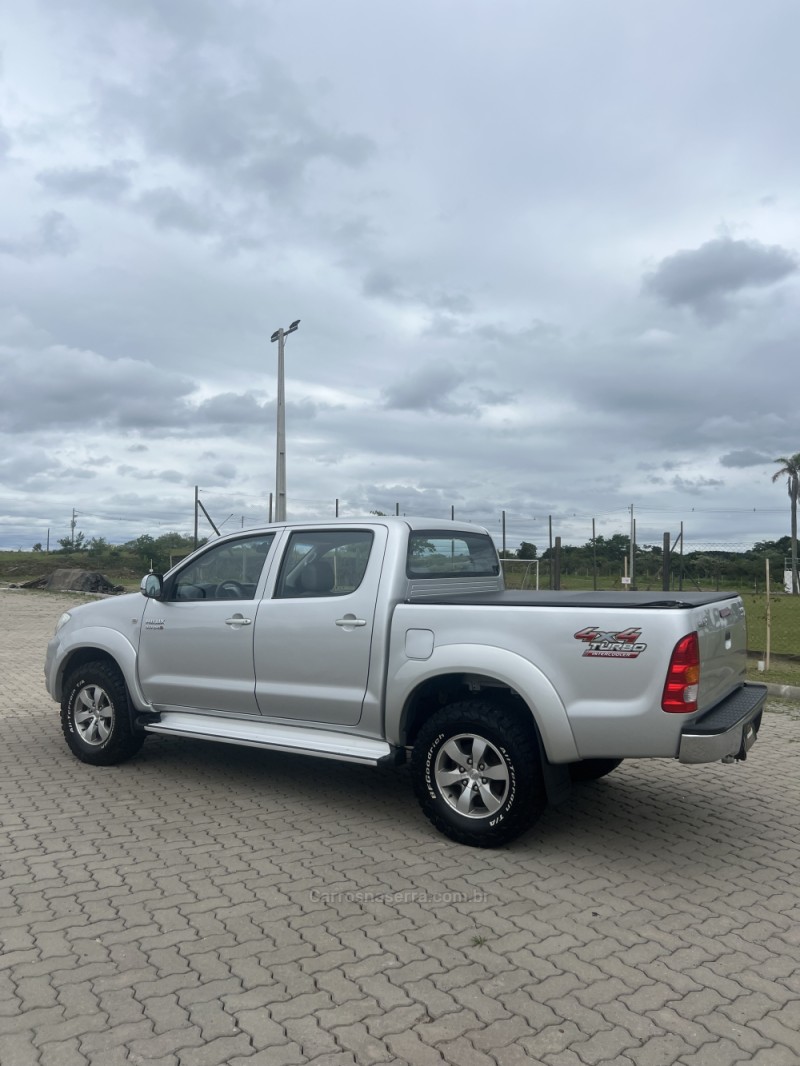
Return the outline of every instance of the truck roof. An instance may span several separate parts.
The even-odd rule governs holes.
[[[246,534],[257,534],[261,532],[272,532],[288,527],[302,529],[325,529],[340,526],[374,526],[378,525],[395,526],[401,525],[411,530],[440,530],[444,532],[458,531],[488,534],[488,530],[483,526],[477,524],[436,518],[410,516],[386,516],[368,515],[366,516],[350,516],[326,519],[317,519],[275,522],[261,526],[224,534],[219,539]]]

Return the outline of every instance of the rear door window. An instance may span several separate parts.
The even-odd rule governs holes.
[[[366,530],[315,530],[292,532],[285,554],[275,593],[275,598],[320,597],[345,596],[355,591],[361,585],[370,555],[374,533]]]

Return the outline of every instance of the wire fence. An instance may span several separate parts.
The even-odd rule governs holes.
[[[513,589],[622,589],[684,591],[736,591],[744,596],[748,612],[748,648],[763,661],[782,657],[800,659],[800,596],[786,595],[791,589],[789,538],[778,533],[774,540],[763,540],[765,529],[784,531],[789,524],[788,509],[741,509],[719,513],[732,538],[711,540],[698,533],[712,512],[691,511],[685,514],[630,507],[589,515],[567,509],[551,514],[525,514],[506,509],[448,504],[442,494],[436,501],[409,499],[391,502],[383,498],[356,503],[339,498],[291,501],[290,518],[297,521],[354,518],[370,514],[426,514],[435,521],[453,519],[482,525],[490,531],[502,555],[506,584]],[[55,550],[80,529],[86,542],[103,537],[113,544],[122,544],[144,533],[157,536],[170,532],[189,538],[264,526],[272,517],[272,498],[196,487],[193,506],[146,515],[104,512],[91,503],[80,509],[74,508],[61,537],[47,529],[47,547]]]

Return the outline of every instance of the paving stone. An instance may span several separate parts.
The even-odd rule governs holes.
[[[37,1027],[34,1037],[34,1043],[37,1047],[41,1047],[48,1043],[65,1041],[75,1037],[81,1037],[87,1034],[105,1031],[108,1027],[108,1019],[106,1015],[96,1011],[93,1015],[77,1016],[54,1023]]]
[[[0,854],[0,1063],[4,1066],[362,1066],[374,1061],[399,1066],[523,1066],[797,1066],[800,918],[800,718],[768,711],[757,749],[744,766],[687,768],[665,761],[625,762],[609,785],[578,790],[514,845],[485,852],[460,847],[433,834],[415,808],[407,774],[153,737],[134,761],[119,768],[89,768],[70,756],[60,734],[57,709],[41,688],[41,656],[56,617],[75,599],[0,591],[4,670],[0,674],[0,779],[7,783]],[[90,817],[96,809],[111,811],[101,828]]]
[[[506,1047],[523,1037],[533,1035],[537,1030],[524,1018],[518,1015],[492,1022],[476,1030],[467,1033],[468,1038],[476,1049],[491,1053],[495,1053],[499,1048]]]
[[[639,1042],[631,1033],[619,1026],[608,1029],[603,1029],[586,1041],[573,1045],[573,1049],[583,1063],[594,1066],[606,1060],[616,1060],[626,1051],[634,1047],[638,1048]]]
[[[323,1054],[339,1052],[341,1049],[333,1035],[320,1025],[319,1020],[313,1015],[298,1019],[287,1019],[283,1027],[290,1042],[299,1046],[304,1056],[309,1059],[313,1059]]]
[[[372,1035],[365,1024],[361,1022],[355,1022],[349,1025],[337,1026],[332,1030],[337,1041],[343,1049],[352,1051],[360,1065],[369,1066],[373,1064],[390,1062],[394,1055],[384,1041]]]
[[[131,1022],[116,1022],[101,1031],[87,1034],[80,1039],[80,1051],[88,1057],[104,1052],[109,1052],[115,1048],[124,1047],[137,1040],[146,1040],[152,1036],[154,1031],[152,1022],[147,1019]]]
[[[229,1059],[220,1062],[218,1066],[299,1066],[308,1062],[307,1058],[302,1053],[298,1045],[285,1044],[278,1046],[274,1046],[262,1049],[250,1055],[237,1055]]]
[[[224,1066],[233,1058],[237,1056],[251,1056],[252,1048],[249,1038],[246,1033],[240,1033],[234,1036],[227,1036],[219,1037],[196,1047],[189,1047],[182,1050],[180,1056],[181,1066]],[[292,1058],[288,1054],[285,1062],[290,1062]]]
[[[584,1041],[584,1037],[579,1028],[572,1022],[561,1022],[554,1025],[547,1026],[537,1033],[529,1036],[524,1036],[519,1039],[518,1043],[531,1058],[535,1062],[557,1055]],[[495,1056],[499,1058],[499,1051]]]
[[[446,1061],[454,1066],[497,1066],[496,1060],[484,1052],[477,1049],[469,1039],[464,1037],[460,1037],[454,1040],[441,1043],[437,1045],[437,1049]]]
[[[88,1059],[82,1054],[77,1037],[72,1039],[46,1045],[42,1050],[39,1060],[40,1066],[87,1066]]]
[[[482,1025],[481,1021],[475,1013],[469,1010],[461,1009],[453,1013],[444,1015],[432,1021],[419,1023],[413,1028],[424,1043],[431,1045],[437,1044],[443,1041],[451,1040],[473,1030],[480,1029]]]
[[[386,1037],[386,1044],[393,1054],[403,1062],[419,1066],[443,1066],[445,1060],[438,1050],[422,1042],[416,1032],[410,1031],[399,1034],[391,1034]]]
[[[235,1011],[233,1015],[236,1025],[250,1037],[255,1048],[259,1049],[288,1043],[289,1039],[283,1025],[270,1016],[266,1008]],[[303,1017],[302,1013],[297,1017]]]
[[[746,1060],[749,1066],[796,1066],[797,1062],[796,1053],[786,1046],[780,1045],[772,1045],[766,1048],[758,1050]]]
[[[800,1027],[797,1022],[800,1006],[795,1002],[793,1013],[790,1017],[789,1011],[778,1012],[768,1015],[764,1018],[751,1021],[751,1027],[768,1039],[792,1049],[800,1062]]]

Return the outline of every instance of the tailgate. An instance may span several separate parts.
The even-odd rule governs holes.
[[[747,643],[744,604],[739,596],[732,596],[728,599],[695,609],[694,620],[697,629],[701,664],[698,705],[701,712],[716,704],[745,680]]]

